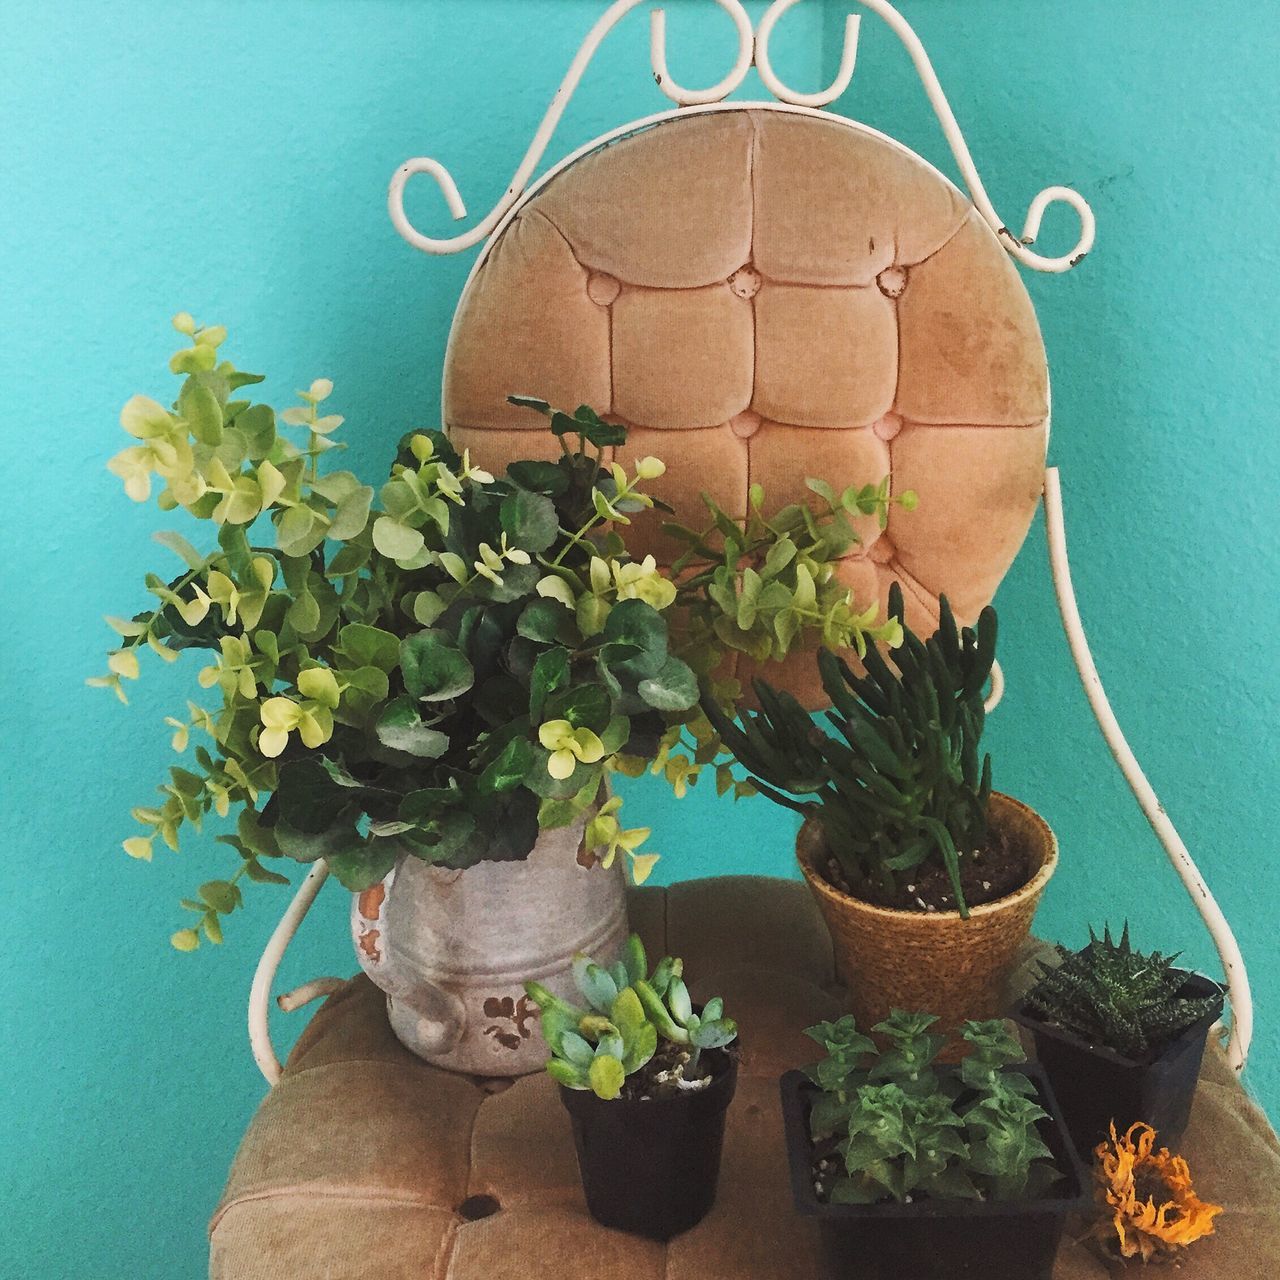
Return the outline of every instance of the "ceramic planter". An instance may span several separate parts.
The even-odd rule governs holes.
[[[991,793],[989,822],[1026,848],[1034,871],[1022,888],[998,900],[973,907],[967,920],[956,911],[910,911],[877,906],[853,897],[834,887],[818,869],[827,847],[818,821],[807,820],[797,840],[797,854],[803,874],[821,909],[832,938],[838,972],[849,989],[851,1009],[861,1029],[883,1020],[894,1009],[928,1009],[939,1016],[938,1031],[951,1034],[965,1019],[987,1019],[1001,1014],[1004,989],[1047,883],[1057,865],[1057,841],[1047,823],[1029,807],[1001,793]]]
[[[792,1189],[797,1212],[818,1222],[823,1273],[827,1280],[1022,1280],[1050,1280],[1067,1215],[1085,1211],[1093,1202],[1088,1177],[1066,1132],[1044,1073],[1032,1065],[1017,1068],[1036,1083],[1040,1104],[1050,1115],[1038,1128],[1064,1178],[1048,1195],[1023,1201],[921,1200],[904,1204],[829,1205],[817,1200],[811,1175],[812,1151],[808,1128],[809,1099],[818,1091],[803,1072],[793,1071],[782,1077],[781,1090]]]
[[[561,1099],[570,1116],[584,1191],[590,1215],[605,1226],[664,1241],[696,1225],[708,1213],[715,1199],[723,1144],[725,1114],[737,1086],[737,1055],[721,1050],[707,1050],[704,1055],[709,1064],[714,1060],[716,1076],[707,1088],[666,1099],[631,1100],[620,1098],[604,1101],[591,1092],[560,1087]]]
[[[1209,1030],[1223,1012],[1223,990],[1219,983],[1187,971],[1179,994],[1190,998],[1217,997],[1214,1008],[1171,1041],[1159,1054],[1145,1061],[1131,1060],[1105,1047],[1094,1046],[1064,1030],[1040,1019],[1021,1002],[1009,1016],[1033,1034],[1037,1059],[1048,1074],[1074,1142],[1081,1152],[1088,1152],[1107,1138],[1112,1120],[1121,1135],[1135,1122],[1143,1121],[1157,1130],[1161,1144],[1175,1144],[1187,1126]]]
[[[621,859],[607,871],[587,854],[580,858],[586,816],[570,827],[542,832],[528,857],[521,861],[485,862],[465,870],[444,870],[411,857],[402,858],[382,882],[353,898],[352,931],[360,967],[386,993],[389,1020],[398,1038],[415,1053],[439,1067],[479,1075],[520,1076],[543,1068],[548,1052],[538,1026],[537,1009],[524,993],[524,981],[534,978],[565,999],[577,999],[570,969],[573,954],[581,950],[606,962],[615,960],[628,933]]]

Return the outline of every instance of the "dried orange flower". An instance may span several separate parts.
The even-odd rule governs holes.
[[[1213,1220],[1223,1207],[1203,1202],[1195,1195],[1186,1161],[1163,1148],[1155,1150],[1156,1131],[1148,1125],[1137,1122],[1120,1138],[1112,1124],[1109,1142],[1102,1142],[1095,1150],[1095,1178],[1098,1200],[1113,1211],[1110,1223],[1099,1223],[1098,1233],[1104,1240],[1117,1245],[1120,1255],[1126,1259],[1140,1255],[1144,1263],[1166,1258],[1214,1231]]]

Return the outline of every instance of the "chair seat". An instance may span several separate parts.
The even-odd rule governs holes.
[[[276,1087],[266,1096],[243,1141],[210,1228],[212,1280],[517,1280],[606,1276],[613,1280],[747,1280],[818,1275],[812,1226],[792,1213],[777,1092],[778,1074],[814,1059],[816,1047],[799,1033],[804,1026],[841,1013],[841,995],[825,927],[803,884],[759,877],[725,877],[631,892],[630,919],[651,953],[684,956],[695,999],[721,994],[742,1028],[741,1081],[729,1114],[718,1202],[703,1223],[664,1246],[599,1228],[585,1211],[567,1118],[546,1075],[483,1082],[428,1067],[397,1043],[387,1024],[382,994],[361,975],[328,999],[301,1036]],[[1195,1246],[1179,1274],[1186,1280],[1280,1275],[1280,1227],[1274,1211],[1280,1176],[1280,1144],[1213,1044],[1207,1056],[1188,1131],[1182,1143],[1203,1197],[1225,1204],[1214,1237]],[[1089,1249],[1067,1239],[1059,1256],[1054,1280],[1089,1280],[1110,1274]],[[1044,944],[1031,943],[1012,985],[1019,988]]]

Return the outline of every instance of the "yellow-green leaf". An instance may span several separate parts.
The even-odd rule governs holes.
[[[620,1060],[609,1055],[601,1055],[593,1058],[588,1074],[591,1087],[598,1097],[604,1100],[612,1100],[620,1094],[625,1078],[625,1071]]]
[[[132,858],[148,861],[152,860],[152,838],[136,836],[123,840],[123,849]]]

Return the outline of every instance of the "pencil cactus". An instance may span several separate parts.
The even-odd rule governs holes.
[[[610,966],[599,965],[583,953],[573,959],[573,978],[586,1007],[580,1007],[560,998],[538,982],[526,982],[526,992],[541,1011],[542,1032],[552,1053],[546,1071],[559,1083],[574,1089],[590,1089],[605,1101],[620,1096],[626,1079],[649,1065],[663,1041],[683,1048],[683,1080],[693,1082],[702,1050],[727,1047],[737,1036],[736,1024],[724,1015],[723,1002],[718,996],[707,1001],[700,1013],[695,1011],[683,977],[683,960],[666,956],[649,972],[646,952],[637,934],[629,936],[619,960]]]
[[[758,679],[754,683],[761,711],[743,714],[740,729],[708,700],[703,705],[728,747],[751,774],[754,787],[774,801],[820,820],[831,852],[854,892],[893,891],[898,877],[939,858],[945,868],[961,915],[969,914],[960,878],[961,859],[983,846],[987,832],[987,808],[991,790],[990,756],[978,757],[984,721],[984,689],[994,661],[997,627],[994,609],[984,609],[975,628],[959,628],[945,597],[940,601],[940,622],[935,636],[923,641],[905,627],[903,594],[895,582],[889,594],[889,616],[903,624],[901,645],[892,651],[892,667],[876,646],[869,646],[863,659],[866,675],[856,676],[846,662],[824,648],[817,657],[823,686],[832,707],[826,717],[840,737],[821,731],[796,699]]]

